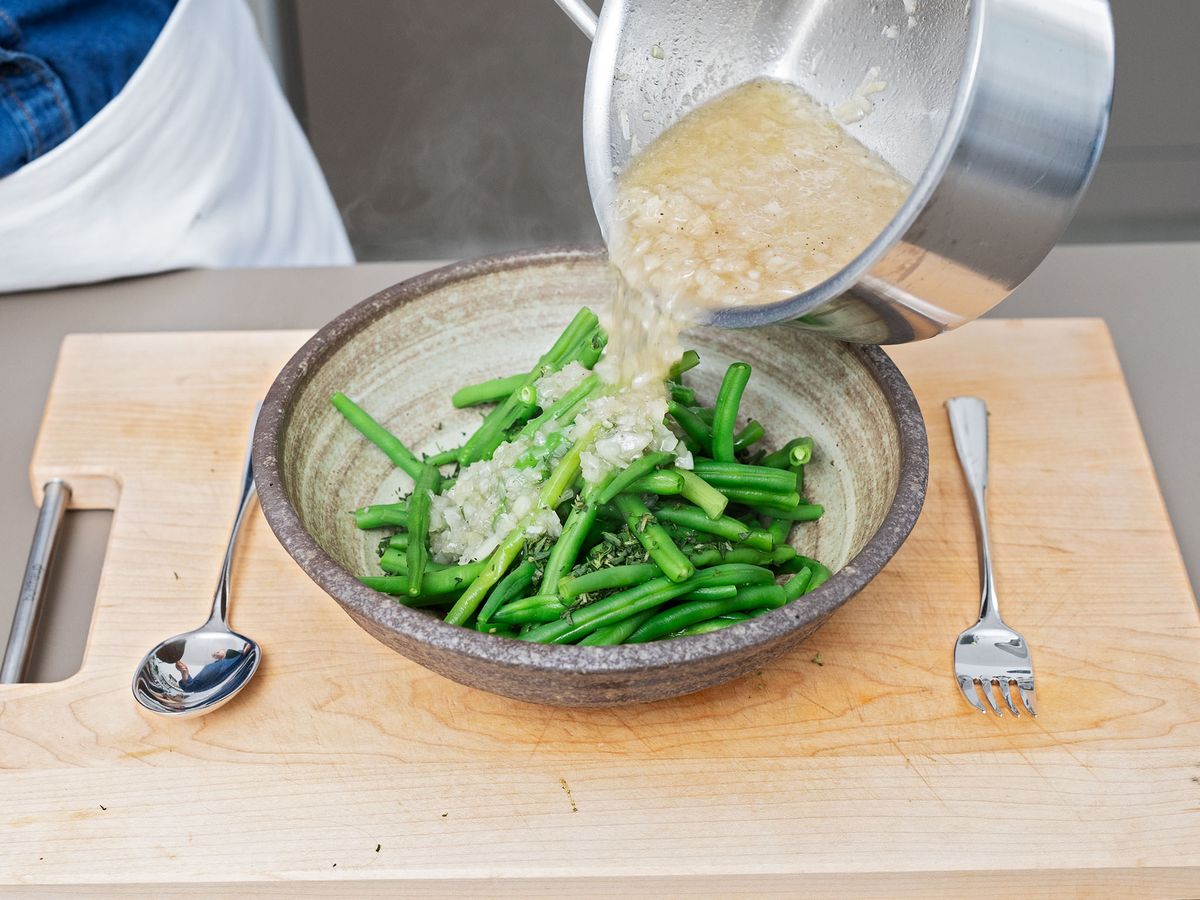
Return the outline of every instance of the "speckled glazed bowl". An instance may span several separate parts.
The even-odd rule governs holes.
[[[657,700],[708,688],[752,671],[802,641],[875,576],[905,540],[918,516],[927,482],[927,443],[921,413],[905,380],[881,349],[837,343],[787,326],[737,331],[701,329],[686,344],[698,348],[704,362],[688,376],[703,396],[712,398],[724,368],[736,358],[752,363],[754,373],[742,407],[765,425],[770,445],[800,434],[813,435],[818,451],[806,473],[806,494],[828,510],[822,521],[797,528],[796,549],[821,559],[837,573],[810,596],[766,615],[708,635],[620,647],[545,646],[486,635],[450,625],[363,586],[355,576],[376,573],[376,535],[357,531],[349,511],[367,503],[394,500],[403,479],[380,452],[348,426],[328,402],[333,391],[346,391],[418,452],[453,446],[480,421],[477,410],[452,410],[449,395],[464,384],[528,369],[582,305],[605,306],[612,286],[604,257],[590,250],[542,250],[456,264],[386,289],[346,312],[318,332],[282,370],[265,400],[254,441],[254,461],[263,512],[281,543],[305,571],[366,631],[399,653],[455,681],[522,700],[565,706],[599,706]]]

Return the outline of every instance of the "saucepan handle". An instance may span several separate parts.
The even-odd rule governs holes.
[[[69,485],[61,479],[53,479],[44,486],[43,500],[39,514],[8,641],[0,671],[0,684],[19,683],[23,678],[27,669],[46,590],[47,578],[71,492]]]
[[[589,40],[594,40],[598,22],[597,14],[586,4],[585,0],[554,0],[562,10]]]

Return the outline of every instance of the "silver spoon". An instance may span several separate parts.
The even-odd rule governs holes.
[[[170,638],[157,645],[143,658],[133,678],[132,691],[137,702],[152,712],[173,716],[198,715],[212,710],[228,701],[249,682],[259,666],[262,652],[253,640],[230,629],[227,619],[232,558],[238,536],[255,492],[250,450],[259,409],[256,405],[243,468],[242,490],[235,521],[228,542],[210,616],[200,628]]]

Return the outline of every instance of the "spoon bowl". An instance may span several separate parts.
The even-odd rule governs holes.
[[[255,673],[261,660],[261,651],[253,639],[210,622],[198,629],[172,637],[160,643],[144,657],[135,674],[132,687],[135,698],[144,708],[156,713],[180,717],[211,711],[227,702],[246,685]]]

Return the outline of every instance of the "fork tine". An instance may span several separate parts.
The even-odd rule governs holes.
[[[985,708],[977,697],[973,681],[968,677],[959,675],[957,680],[961,691],[965,699],[976,709],[980,712],[986,714]]]
[[[1003,713],[996,702],[992,689],[992,682],[990,678],[980,678],[980,685],[981,692],[993,711],[998,717],[1002,717]]]
[[[1009,678],[1005,676],[1001,676],[998,680],[999,690],[1001,695],[1010,711],[1014,717],[1020,717],[1020,713],[1014,703],[1010,690]]]
[[[1022,702],[1025,707],[1032,716],[1036,717],[1037,714],[1034,703],[1034,684],[1032,679],[1023,681],[1019,680],[1017,683]]]

